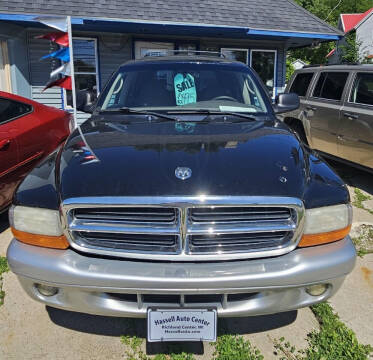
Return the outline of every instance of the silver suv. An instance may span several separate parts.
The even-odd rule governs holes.
[[[285,91],[299,94],[301,104],[300,108],[296,110],[281,116],[282,120],[298,133],[301,139],[313,149],[335,158],[349,162],[353,165],[362,166],[371,171],[373,170],[373,65],[336,65],[320,67],[307,67],[295,72]]]

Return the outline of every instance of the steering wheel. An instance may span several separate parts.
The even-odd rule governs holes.
[[[212,99],[213,101],[216,100],[226,100],[235,102],[239,102],[238,100],[230,96],[220,96],[216,97]]]

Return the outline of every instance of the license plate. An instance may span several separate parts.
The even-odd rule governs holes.
[[[174,341],[216,341],[217,325],[217,312],[215,308],[209,309],[155,309],[149,308],[148,311],[147,321],[148,329],[148,341],[151,342]]]

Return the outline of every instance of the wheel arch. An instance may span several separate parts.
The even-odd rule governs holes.
[[[306,127],[302,120],[299,119],[294,117],[289,116],[284,118],[283,122],[287,125],[294,131],[299,134],[300,138],[305,141],[308,146],[310,143],[310,139],[308,135],[309,132],[306,129]]]

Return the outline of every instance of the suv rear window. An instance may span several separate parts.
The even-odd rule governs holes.
[[[306,94],[310,84],[312,78],[314,73],[310,72],[306,73],[303,73],[297,74],[293,82],[289,91],[295,93],[299,96],[300,96],[304,97]]]
[[[345,84],[349,74],[348,72],[322,72],[319,78],[313,93],[313,97],[317,97],[326,99],[337,100],[341,100]]]

